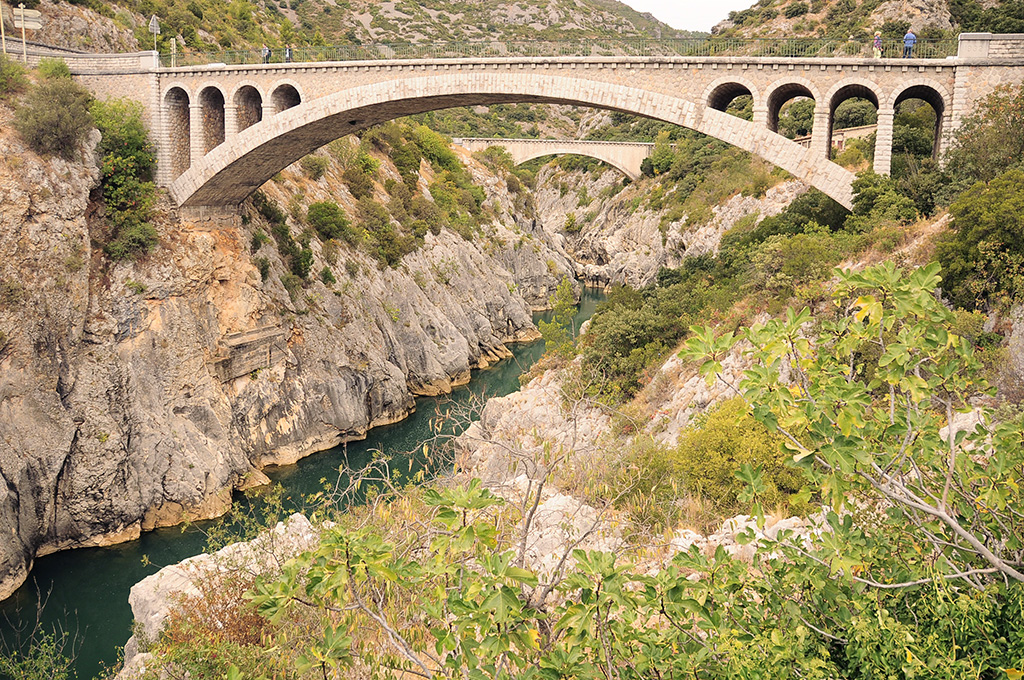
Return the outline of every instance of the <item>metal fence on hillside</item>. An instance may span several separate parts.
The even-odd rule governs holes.
[[[328,46],[298,46],[291,49],[291,61],[297,63],[396,60],[531,57],[600,57],[604,56],[673,57],[839,57],[873,58],[871,42],[806,38],[792,39],[706,39],[625,40],[547,41],[498,41],[423,43],[392,43]],[[161,53],[160,60],[163,67],[180,67],[213,64],[235,65],[286,62],[284,47],[272,47],[269,60],[257,49],[208,52]],[[912,58],[940,59],[956,55],[959,42],[955,40],[918,40],[913,49]],[[883,58],[900,58],[903,54],[903,40],[888,40],[883,43]]]

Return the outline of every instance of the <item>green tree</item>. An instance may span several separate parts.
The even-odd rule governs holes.
[[[979,181],[987,182],[1009,169],[1024,168],[1024,136],[1020,132],[1024,127],[1024,86],[1012,87],[1000,87],[978,104],[974,111],[965,118],[955,134],[950,148],[945,156],[946,167],[952,181],[952,194],[959,193]]]
[[[889,509],[876,527],[845,522],[833,527],[836,553],[828,562],[833,573],[842,570],[848,580],[872,587],[904,587],[937,579],[978,589],[998,578],[1024,581],[1024,535],[1014,530],[1024,491],[1017,481],[1024,462],[1024,428],[1018,423],[992,425],[986,417],[974,430],[943,431],[957,413],[971,412],[973,400],[988,390],[970,342],[952,333],[957,320],[935,297],[939,268],[936,263],[904,275],[889,262],[859,272],[840,272],[835,298],[840,315],[808,333],[812,318],[808,309],[748,329],[740,335],[750,344],[753,364],[737,387],[751,406],[756,419],[783,436],[785,444],[812,484],[832,508],[846,508],[853,498],[869,498]],[[695,328],[684,355],[705,360],[700,369],[710,382],[720,377],[721,358],[735,340],[731,333],[718,338],[710,328]],[[904,556],[908,550],[923,557],[917,560],[894,559],[894,551]]]
[[[550,297],[549,302],[553,308],[551,321],[540,321],[538,325],[542,337],[545,341],[545,351],[566,358],[571,357],[575,352],[575,329],[573,325],[573,320],[576,310],[576,300],[572,285],[568,277],[563,277],[554,294]]]
[[[996,303],[1017,300],[1024,291],[1024,170],[1011,169],[987,182],[979,182],[957,199],[949,208],[953,219],[952,229],[943,236],[935,254],[945,271],[943,291],[956,305],[971,309]]]
[[[657,136],[650,157],[650,169],[654,176],[666,173],[671,167],[674,160],[675,156],[670,144],[668,131],[660,131]]]

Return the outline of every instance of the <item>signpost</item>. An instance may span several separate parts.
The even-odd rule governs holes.
[[[41,13],[37,10],[25,9],[24,3],[19,3],[18,7],[14,9],[13,14],[14,24],[15,28],[21,28],[22,32],[23,50],[23,60],[27,65],[27,47],[25,29],[38,30],[42,27],[42,22]],[[3,42],[4,51],[6,54],[6,41],[4,35]],[[0,18],[0,25],[2,25],[2,18]]]
[[[148,27],[149,32],[153,34],[154,46],[154,51],[158,50],[157,49],[157,37],[160,33],[160,26],[156,15],[152,15]]]

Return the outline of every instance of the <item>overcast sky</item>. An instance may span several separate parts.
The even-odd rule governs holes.
[[[649,12],[663,22],[677,29],[707,31],[715,24],[727,18],[729,11],[746,9],[755,4],[757,0],[621,0],[640,12]]]

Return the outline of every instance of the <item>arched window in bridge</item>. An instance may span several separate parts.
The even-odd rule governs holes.
[[[753,100],[750,90],[744,84],[732,82],[734,83],[724,83],[715,88],[708,97],[707,106],[713,109],[722,111],[746,120],[752,120],[753,114],[752,110]]]
[[[815,102],[812,92],[805,86],[798,83],[793,83],[780,86],[770,93],[767,103],[767,125],[770,130],[778,133],[790,139],[805,140],[809,143],[809,138],[812,133],[814,116]]]
[[[206,87],[201,93],[199,97],[202,113],[203,147],[204,155],[225,141],[225,99],[223,93],[217,87]]]
[[[926,85],[916,85],[903,90],[895,100],[892,159],[892,171],[894,175],[903,175],[910,165],[919,163],[927,159],[938,159],[941,141],[943,116],[945,109],[945,103],[942,95],[933,88]]]
[[[189,168],[191,163],[191,149],[189,96],[182,88],[173,87],[164,95],[164,125],[170,141],[169,159],[170,163],[172,178],[177,178]]]
[[[256,88],[248,85],[240,88],[236,93],[234,99],[236,110],[238,132],[248,128],[262,120],[262,97]]]
[[[291,85],[285,84],[276,88],[271,97],[275,113],[279,113],[290,108],[297,106],[301,103],[301,98],[295,87]]]
[[[865,85],[857,84],[850,84],[837,91],[829,102],[830,110],[828,130],[828,141],[829,157],[837,162],[854,170],[859,170],[870,164],[870,159],[875,153],[874,142],[878,116],[879,101],[876,93]]]

